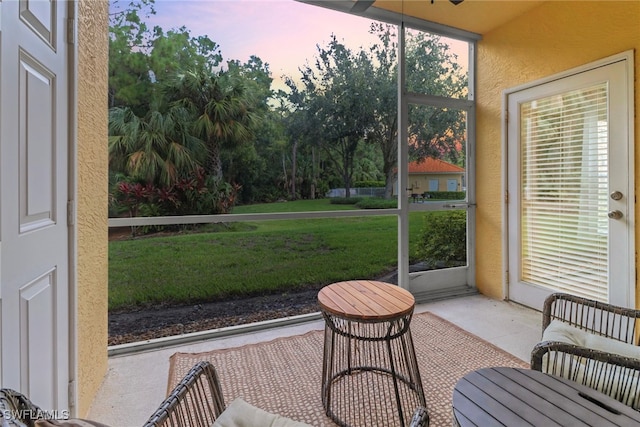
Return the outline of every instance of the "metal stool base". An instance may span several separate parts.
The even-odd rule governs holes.
[[[410,424],[412,415],[416,408],[426,404],[409,325],[411,314],[390,320],[370,322],[349,320],[324,312],[326,322],[323,364],[322,393],[323,404],[327,415],[340,426],[395,426],[404,427]]]

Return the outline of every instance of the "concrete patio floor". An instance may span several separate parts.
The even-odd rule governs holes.
[[[311,330],[322,330],[324,326],[323,320],[312,320],[300,324],[271,328],[264,330],[238,334],[192,343],[176,345],[168,341],[162,343],[163,347],[139,351],[131,354],[117,355],[109,357],[108,371],[87,417],[111,426],[127,427],[141,426],[161,403],[166,395],[170,356],[177,352],[201,352],[270,340],[279,337],[301,334]],[[528,362],[530,351],[541,337],[541,313],[514,303],[499,301],[479,295],[463,297],[432,302],[417,305],[415,312],[429,311],[484,339],[523,360]]]

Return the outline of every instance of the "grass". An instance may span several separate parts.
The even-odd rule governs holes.
[[[109,310],[116,310],[166,302],[185,303],[208,301],[234,296],[245,296],[297,289],[313,285],[321,285],[341,280],[360,278],[375,278],[395,268],[397,264],[397,218],[393,216],[378,217],[332,218],[308,220],[257,221],[232,224],[217,231],[158,237],[149,237],[109,242]],[[298,203],[297,211],[323,209],[319,201],[309,201],[306,210],[304,203],[290,202],[261,205],[256,212],[283,212],[269,209],[286,208]],[[418,213],[411,217],[411,235],[416,235],[423,224]],[[254,206],[237,207],[234,213],[251,211]],[[344,205],[330,205],[325,201],[331,211]]]
[[[325,211],[351,210],[355,210],[359,209],[355,205],[331,204],[329,199],[324,199],[287,201],[283,202],[267,203],[237,206],[232,210],[232,214],[257,213],[298,212]]]

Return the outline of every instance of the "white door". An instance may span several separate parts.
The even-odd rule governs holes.
[[[447,179],[447,191],[452,192],[458,191],[458,181],[455,179]]]
[[[70,46],[67,42],[68,3],[61,1],[6,1],[0,1],[0,111],[0,247],[1,385],[23,392],[45,411],[64,411],[69,409],[70,357],[70,318],[69,229],[67,215],[69,172],[69,79],[71,71],[69,63]]]
[[[508,287],[510,299],[538,309],[542,308],[544,298],[553,292],[560,291],[625,306],[633,306],[635,297],[635,279],[633,221],[634,192],[633,147],[632,55],[625,54],[508,94],[508,202],[509,244]]]

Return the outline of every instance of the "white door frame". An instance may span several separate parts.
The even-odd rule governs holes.
[[[509,240],[509,194],[508,190],[509,178],[508,147],[508,99],[511,94],[554,81],[618,62],[624,61],[626,65],[627,89],[626,100],[628,107],[628,139],[627,143],[628,151],[627,161],[629,173],[626,192],[630,201],[626,219],[628,226],[628,267],[627,283],[629,283],[628,300],[630,305],[635,306],[636,282],[635,239],[635,191],[634,146],[635,142],[634,129],[634,52],[630,50],[578,67],[541,79],[512,88],[503,91],[502,108],[502,174],[503,178],[502,189],[504,200],[502,212],[503,225],[503,294],[505,299],[509,300],[509,259],[510,255]]]
[[[78,47],[77,38],[78,30],[77,26],[78,20],[78,2],[74,0],[69,0],[68,5],[67,35],[72,39],[68,40],[69,66],[70,75],[68,76],[69,98],[69,111],[68,115],[69,123],[68,160],[68,193],[69,197],[68,208],[68,245],[69,253],[68,258],[69,300],[68,304],[69,312],[69,402],[72,417],[80,416],[77,412],[78,408],[78,333],[77,322],[78,316],[77,243],[77,209],[78,191],[77,187],[78,143],[77,133],[78,125]]]

